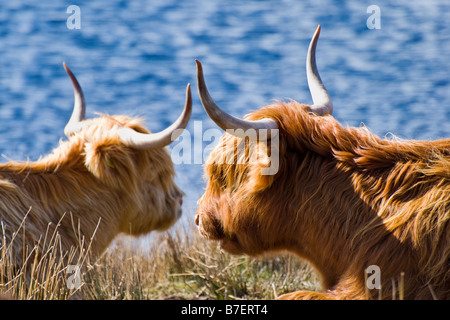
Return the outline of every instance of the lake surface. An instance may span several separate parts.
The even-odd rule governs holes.
[[[217,127],[209,119],[201,106],[197,93],[195,59],[202,61],[208,87],[216,102],[232,114],[240,116],[276,100],[291,99],[311,104],[304,67],[309,42],[318,24],[323,27],[317,50],[317,63],[322,78],[334,101],[334,116],[344,124],[351,126],[367,125],[374,133],[383,136],[392,133],[402,138],[413,139],[450,138],[450,5],[449,1],[379,1],[381,29],[369,29],[367,23],[373,12],[366,9],[373,2],[359,1],[204,1],[200,0],[182,1],[167,0],[161,1],[48,1],[15,0],[0,2],[0,152],[5,159],[33,160],[51,151],[64,136],[63,129],[71,114],[73,103],[72,86],[61,64],[64,60],[76,75],[83,88],[88,106],[87,117],[95,116],[94,112],[144,116],[149,129],[154,132],[164,129],[177,118],[184,104],[186,83],[192,83],[193,113],[188,129],[193,136],[193,123],[200,120],[204,130]],[[197,200],[205,190],[201,164],[176,164],[177,182],[186,194],[182,221],[193,220]],[[74,12],[66,9],[74,3],[80,8],[80,29],[70,29]]]

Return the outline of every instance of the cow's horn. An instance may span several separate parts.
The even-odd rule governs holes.
[[[119,136],[122,142],[126,145],[137,149],[160,148],[167,146],[179,136],[186,127],[190,118],[192,110],[192,101],[190,87],[188,83],[186,91],[186,98],[184,110],[177,120],[172,125],[160,132],[147,134],[138,132],[130,128],[123,128],[119,129]]]
[[[319,25],[310,43],[308,51],[306,64],[307,78],[309,88],[312,98],[314,104],[311,107],[311,112],[312,112],[318,115],[323,115],[332,114],[333,109],[333,105],[330,97],[319,75],[316,64],[315,53],[317,43],[321,29]]]
[[[270,129],[278,129],[277,123],[273,119],[250,120],[239,119],[225,112],[214,102],[209,93],[206,86],[203,74],[202,66],[200,62],[196,59],[197,67],[197,73],[198,89],[201,102],[208,115],[220,128],[239,137],[244,137],[250,128],[256,131],[257,138],[265,139],[269,139],[273,131]]]
[[[74,106],[73,111],[71,117],[64,130],[65,135],[68,137],[70,136],[81,128],[81,123],[85,118],[85,113],[86,107],[85,100],[82,89],[78,82],[76,78],[71,71],[67,66],[65,62],[63,64],[65,70],[69,76],[72,82],[74,93]]]

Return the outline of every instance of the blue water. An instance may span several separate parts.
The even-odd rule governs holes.
[[[381,10],[381,29],[368,29],[366,22],[370,15],[366,11],[373,1],[350,0],[346,1],[237,1],[189,0],[117,1],[113,0],[87,1],[14,0],[0,2],[0,153],[7,159],[36,159],[52,150],[64,136],[63,129],[70,116],[73,100],[71,84],[62,67],[62,61],[66,62],[78,78],[83,88],[88,105],[87,116],[92,117],[97,112],[145,116],[148,127],[154,132],[163,129],[176,119],[183,106],[185,87],[188,82],[192,83],[194,110],[188,130],[192,131],[194,120],[202,121],[203,129],[216,128],[203,111],[197,95],[195,59],[202,61],[208,86],[215,100],[225,109],[238,117],[275,100],[291,98],[301,102],[311,103],[306,81],[304,64],[308,43],[318,24],[323,27],[317,50],[317,61],[321,76],[333,99],[335,117],[345,124],[358,127],[362,122],[381,137],[391,132],[402,138],[415,139],[450,138],[450,4],[448,0],[432,1],[376,1]],[[196,207],[196,201],[205,188],[200,164],[176,164],[177,181],[186,193],[183,219],[192,220]],[[72,14],[65,11],[73,3],[81,9],[81,29],[68,29],[66,21]]]

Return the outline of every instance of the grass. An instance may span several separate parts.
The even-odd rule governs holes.
[[[318,290],[318,278],[309,266],[290,254],[285,253],[257,258],[245,256],[234,256],[220,251],[216,243],[202,239],[194,226],[182,227],[178,226],[166,232],[153,235],[150,241],[137,242],[127,237],[119,237],[98,261],[91,265],[82,255],[76,264],[81,267],[80,286],[69,289],[74,279],[72,271],[69,269],[71,253],[63,253],[58,250],[59,236],[54,235],[43,250],[37,246],[30,251],[42,253],[28,256],[39,257],[20,268],[12,268],[11,247],[4,235],[0,245],[0,292],[13,299],[63,299],[79,298],[97,300],[101,299],[116,300],[165,299],[274,299],[279,295],[301,289]]]

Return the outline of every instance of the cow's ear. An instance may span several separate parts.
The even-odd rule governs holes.
[[[279,150],[278,145],[273,145],[269,142],[258,142],[255,146],[250,156],[249,177],[249,185],[252,191],[257,192],[263,191],[271,186],[273,182],[278,171],[279,163]]]
[[[136,176],[136,165],[133,160],[132,150],[120,144],[110,143],[104,143],[100,144],[92,143],[86,143],[85,148],[85,164],[88,169],[93,175],[107,184],[113,186],[123,186],[124,183],[128,183],[134,180],[133,177]]]

